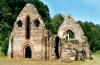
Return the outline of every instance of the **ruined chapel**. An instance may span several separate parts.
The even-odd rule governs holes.
[[[44,60],[49,60],[60,59],[65,61],[70,60],[79,60],[90,59],[91,57],[90,47],[87,41],[87,37],[84,36],[84,32],[82,30],[80,26],[77,22],[75,22],[72,16],[67,16],[64,21],[59,28],[58,33],[57,35],[52,34],[50,31],[45,28],[45,25],[41,17],[36,8],[33,4],[28,3],[22,10],[16,19],[16,20],[13,27],[12,31],[9,38],[9,42],[8,55],[9,58],[28,58]]]

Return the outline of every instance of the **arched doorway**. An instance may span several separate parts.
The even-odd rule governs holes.
[[[59,58],[59,40],[60,40],[58,36],[56,36],[55,41],[55,50],[56,58],[60,59]]]
[[[25,58],[31,58],[32,56],[32,52],[30,46],[28,46],[30,45],[26,46],[24,50],[25,50],[24,54]]]

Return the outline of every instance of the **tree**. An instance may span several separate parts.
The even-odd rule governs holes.
[[[11,28],[8,24],[4,22],[3,24],[3,22],[1,23],[0,24],[0,47],[2,47],[2,50],[6,56],[7,53],[8,45],[8,38]]]
[[[78,22],[82,28],[86,37],[88,38],[88,42],[90,45],[90,49],[94,52],[98,50],[100,50],[100,25],[95,25],[94,23],[85,21],[85,22],[78,21]]]
[[[57,34],[58,30],[60,26],[64,20],[64,16],[63,15],[59,13],[60,14],[56,14],[51,20],[51,25],[53,26],[52,31],[52,33]]]

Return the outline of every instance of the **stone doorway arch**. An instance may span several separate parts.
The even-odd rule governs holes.
[[[32,50],[30,45],[28,43],[26,46],[25,44],[24,51],[24,58],[32,58]]]

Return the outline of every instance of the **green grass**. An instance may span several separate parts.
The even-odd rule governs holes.
[[[10,59],[6,57],[0,57],[0,65],[100,65],[100,55],[93,55],[93,60],[79,61],[78,61],[64,62],[60,60],[55,60],[49,61],[51,60],[45,61],[38,60],[28,59]]]

